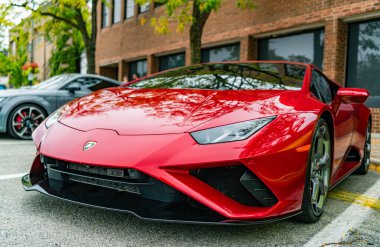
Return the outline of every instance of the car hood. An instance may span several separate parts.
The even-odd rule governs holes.
[[[62,124],[79,130],[86,131],[97,129],[104,129],[115,130],[121,135],[165,134],[186,132],[190,130],[206,128],[269,116],[292,112],[296,111],[295,104],[301,95],[301,91],[259,90],[244,90],[239,91],[176,89],[142,89],[112,88],[99,91],[72,102],[67,110],[59,120]]]

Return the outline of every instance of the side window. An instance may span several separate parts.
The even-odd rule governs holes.
[[[120,86],[116,84],[109,81],[107,81],[103,79],[99,79],[93,78],[92,81],[86,84],[85,87],[87,87],[87,89],[93,91],[97,91],[106,88]]]
[[[81,90],[83,89],[84,82],[83,78],[80,78],[76,79],[72,81],[63,87],[62,86],[61,90],[65,90],[70,86],[75,85],[76,87],[76,85],[80,86]]]
[[[310,90],[316,96],[323,102],[326,103],[331,103],[333,98],[332,95],[332,90],[329,83],[322,74],[315,70],[313,70],[312,77],[312,82]]]

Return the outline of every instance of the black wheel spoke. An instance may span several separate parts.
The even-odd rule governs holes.
[[[16,136],[22,139],[30,139],[33,132],[38,126],[45,118],[45,114],[37,107],[31,106],[23,106],[16,110],[12,116],[10,124]]]

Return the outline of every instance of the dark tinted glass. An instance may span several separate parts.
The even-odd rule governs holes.
[[[89,90],[94,91],[95,91],[106,88],[118,86],[118,85],[108,81],[104,80],[94,80],[90,85],[90,83],[85,85]]]
[[[113,23],[119,23],[121,19],[121,0],[113,0],[113,6],[112,4],[113,10]]]
[[[259,42],[259,60],[285,60],[308,63],[313,64],[318,67],[322,68],[323,57],[324,39],[324,32],[321,28],[313,31],[285,36],[275,38],[261,39]]]
[[[300,90],[303,82],[306,67],[302,66],[285,64],[255,63],[227,64],[212,64],[191,66],[165,72],[156,75],[128,86],[134,88],[175,88],[180,89],[184,88],[205,89],[228,90],[251,90],[255,89],[272,90]]]
[[[109,7],[104,3],[102,3],[102,28],[108,27],[109,25]]]
[[[163,56],[159,58],[159,71],[162,71],[178,67],[181,67],[185,65],[185,53],[181,53],[179,54],[170,55],[166,56]]]
[[[134,74],[138,78],[146,76],[147,72],[147,61],[145,60],[139,60],[141,61],[131,62],[129,65],[129,80],[133,80],[134,78]]]
[[[312,79],[312,89],[311,91],[315,94],[315,92],[313,92],[313,84],[315,88],[319,93],[319,96],[317,95],[314,96],[317,96],[322,102],[327,103],[331,103],[332,101],[332,90],[329,83],[327,81],[318,71],[314,70],[313,72]]]
[[[356,87],[365,88],[370,91],[371,96],[367,102],[369,106],[380,106],[380,19],[363,23],[354,23],[349,25],[349,43],[348,50],[347,73],[347,87]]]
[[[240,58],[240,46],[239,44],[235,44],[233,45],[222,46],[218,47],[205,49],[202,50],[202,62],[204,63],[213,62],[234,61],[238,61]]]

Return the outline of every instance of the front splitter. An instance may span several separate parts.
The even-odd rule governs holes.
[[[52,197],[82,205],[103,209],[129,213],[143,220],[173,223],[196,224],[221,225],[247,225],[269,223],[289,218],[301,213],[298,212],[279,217],[261,220],[231,220],[209,209],[193,206],[189,202],[167,203],[146,199],[134,194],[125,192],[120,192],[110,189],[87,185],[82,184],[79,188],[75,183],[70,183],[54,180],[43,180],[33,185],[30,182],[29,175],[25,175],[22,179],[23,188],[27,191],[36,191]]]

